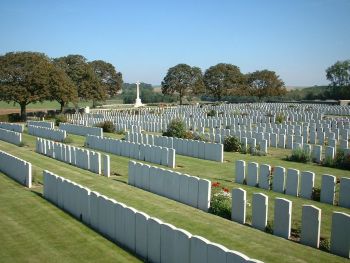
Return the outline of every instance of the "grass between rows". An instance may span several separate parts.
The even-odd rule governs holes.
[[[343,258],[290,241],[270,235],[255,229],[209,214],[179,203],[127,185],[127,170],[128,158],[111,155],[111,171],[119,176],[113,176],[109,179],[52,159],[34,152],[35,137],[25,134],[23,136],[28,146],[19,148],[4,142],[0,142],[0,149],[32,162],[36,181],[40,183],[42,179],[41,173],[44,168],[61,176],[65,177],[133,207],[181,228],[188,230],[193,234],[200,235],[210,240],[224,245],[230,249],[237,250],[250,256],[268,262],[280,262],[279,256],[283,253],[285,262],[312,262],[321,261],[343,262]],[[301,213],[302,204],[313,204],[322,209],[322,227],[321,236],[330,237],[331,215],[333,211],[341,211],[349,213],[349,209],[341,208],[307,200],[267,191],[261,189],[233,183],[234,160],[241,159],[263,163],[282,165],[281,160],[274,156],[260,157],[231,153],[225,153],[226,162],[222,164],[183,156],[177,156],[177,166],[175,170],[215,181],[221,182],[223,186],[231,188],[241,187],[247,191],[248,202],[251,202],[252,193],[261,192],[269,195],[269,220],[273,220],[274,197],[283,197],[293,201],[293,227],[300,227]],[[308,168],[329,169],[312,165],[300,165],[301,168],[294,167],[298,163],[284,162],[294,168],[316,171]],[[75,145],[82,146],[85,137],[70,135],[73,139]],[[251,216],[251,207],[247,207],[247,215]],[[330,169],[335,172],[343,172],[336,169]]]
[[[40,192],[42,187],[30,190],[20,185],[5,175],[0,172],[0,238],[1,242],[0,251],[0,262],[79,262],[83,261],[86,262],[141,262],[141,261],[73,218],[42,198]]]

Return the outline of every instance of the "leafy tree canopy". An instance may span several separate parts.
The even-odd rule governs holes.
[[[182,104],[182,97],[190,93],[197,94],[201,92],[204,87],[202,73],[199,67],[192,67],[186,64],[179,64],[169,69],[161,84],[162,94],[169,94],[178,93],[180,100],[180,104]]]
[[[13,101],[19,104],[21,108],[21,116],[22,120],[26,120],[26,106],[31,103],[41,102],[49,98],[50,72],[52,71],[53,67],[49,58],[45,55],[41,53],[31,52],[10,52],[0,57],[0,99],[9,102]]]
[[[88,63],[92,66],[93,70],[99,81],[101,86],[102,86],[110,97],[117,95],[118,91],[121,90],[123,82],[121,73],[116,71],[115,67],[111,64],[101,60],[96,60]]]
[[[227,64],[221,63],[211,67],[205,71],[204,78],[204,83],[206,90],[218,100],[222,99],[222,96],[233,95],[242,95],[245,82],[245,78],[238,67],[231,64]]]
[[[330,89],[330,95],[335,99],[350,99],[350,60],[346,60],[344,61],[338,61],[327,69],[326,71],[326,75],[327,79],[332,83],[329,85]]]
[[[61,108],[61,112],[63,112],[64,107],[70,102],[77,103],[78,99],[78,96],[77,89],[73,82],[65,72],[64,70],[59,67],[55,65],[53,65],[52,69],[50,72],[50,77],[49,84],[50,94],[49,99],[57,101],[60,104]]]
[[[135,90],[136,93],[136,89],[137,85],[134,83],[123,83],[123,90]],[[146,84],[148,83],[141,82],[139,86],[141,91],[145,89],[153,90],[153,86],[150,84]]]
[[[54,59],[54,61],[57,65],[63,69],[73,82],[77,89],[79,99],[97,101],[106,99],[107,92],[104,87],[99,80],[94,71],[92,66],[88,64],[86,58],[80,55],[70,55]]]
[[[262,71],[256,71],[252,73],[248,73],[247,76],[247,82],[249,89],[250,95],[257,96],[260,100],[262,97],[269,96],[278,96],[286,94],[286,89],[284,83],[274,71],[264,70],[260,70]]]

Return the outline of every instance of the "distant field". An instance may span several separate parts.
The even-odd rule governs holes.
[[[58,102],[54,101],[43,101],[45,102],[32,103],[28,105],[27,106],[27,112],[43,110],[56,110],[60,109],[60,105]],[[19,113],[20,111],[20,106],[16,103],[7,103],[3,101],[0,101],[0,114]],[[118,98],[114,99],[107,100],[102,104],[121,104],[123,103],[122,99]],[[87,101],[83,102],[79,102],[77,107],[81,108],[87,106],[92,107],[92,101]],[[74,107],[73,103],[69,103],[68,107]]]

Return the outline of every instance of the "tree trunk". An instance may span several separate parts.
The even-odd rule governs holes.
[[[61,101],[60,104],[60,112],[63,113],[65,105],[65,102]]]
[[[179,97],[180,101],[180,105],[182,105],[182,95],[180,93]]]
[[[93,103],[92,108],[96,108],[96,100],[93,99]]]
[[[26,121],[26,103],[21,103],[20,106],[21,111],[20,112],[20,117],[22,121]]]

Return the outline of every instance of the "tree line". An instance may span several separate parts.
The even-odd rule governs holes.
[[[35,52],[10,52],[0,56],[0,100],[8,102],[14,102],[19,104],[21,119],[26,120],[26,106],[31,103],[42,102],[46,100],[56,101],[61,105],[61,112],[69,102],[77,103],[80,100],[92,100],[94,104],[98,101],[104,100],[108,97],[116,95],[121,88],[123,82],[121,73],[116,71],[115,67],[111,64],[102,60],[88,61],[83,55],[72,55],[56,58],[49,58],[46,54]]]
[[[162,90],[163,94],[178,94],[181,104],[184,96],[201,95],[207,99],[211,97],[217,100],[227,99],[228,98],[237,102],[246,98],[256,97],[259,101],[264,97],[278,97],[281,99],[304,99],[308,100],[321,99],[350,99],[350,60],[338,61],[326,69],[326,77],[330,84],[324,88],[310,88],[304,91],[293,91],[287,92],[284,82],[274,71],[266,70],[258,70],[251,73],[243,74],[237,66],[230,64],[220,63],[207,69],[203,74],[200,68],[191,66],[184,64],[179,64],[169,69],[162,82]]]
[[[80,100],[92,100],[94,105],[99,101],[103,101],[107,98],[117,95],[118,91],[122,89],[123,83],[122,74],[111,64],[102,60],[89,61],[82,55],[69,55],[57,58],[49,58],[46,54],[35,52],[10,52],[0,56],[0,101],[19,103],[22,120],[26,119],[26,106],[31,103],[42,102],[46,100],[57,101],[61,107],[62,112],[69,102],[76,104]],[[169,68],[161,84],[162,95],[155,93],[151,84],[142,83],[141,98],[145,103],[158,102],[174,102],[173,94],[177,94],[182,105],[184,95],[190,98],[194,95],[200,95],[220,100],[230,97],[238,100],[248,96],[253,96],[260,100],[264,97],[273,97],[282,96],[287,93],[284,82],[274,71],[266,70],[258,70],[251,73],[243,74],[237,66],[230,64],[220,63],[209,68],[203,73],[200,68],[182,64]],[[327,89],[323,92],[307,94],[311,98],[316,98],[350,99],[350,60],[336,62],[326,70],[326,76],[330,83]],[[133,103],[136,96],[136,85],[125,83],[122,95],[124,103]]]
[[[207,69],[203,74],[200,68],[196,67],[192,67],[186,64],[179,64],[169,69],[161,84],[163,94],[172,94],[176,93],[179,95],[180,103],[181,105],[184,96],[193,94],[200,95],[206,95],[213,96],[216,100],[220,100],[226,96],[256,96],[260,99],[266,96],[279,96],[287,93],[284,82],[281,79],[274,71],[264,70],[260,70],[247,74],[243,74],[238,66],[230,64],[220,63]]]

